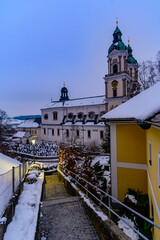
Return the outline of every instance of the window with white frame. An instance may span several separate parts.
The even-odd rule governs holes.
[[[53,120],[58,120],[58,112],[53,112]]]
[[[77,134],[77,138],[79,138],[79,130],[78,129],[76,130]]]
[[[91,130],[88,130],[88,138],[91,138]]]
[[[100,139],[104,139],[104,131],[100,131]]]
[[[66,129],[66,136],[68,139],[69,135],[69,131],[70,130]]]
[[[54,129],[52,129],[52,136],[54,136]]]
[[[151,167],[152,165],[152,152],[151,141],[149,139],[149,163]]]

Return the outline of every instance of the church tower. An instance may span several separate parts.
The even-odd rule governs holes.
[[[124,102],[137,93],[139,85],[137,81],[138,71],[138,66],[137,62],[133,56],[132,53],[132,49],[129,44],[129,42],[128,41],[128,46],[125,45],[122,40],[122,34],[118,26],[118,21],[116,21],[116,28],[113,34],[113,41],[111,45],[108,50],[108,74],[104,76],[105,83],[106,105],[107,109],[105,110],[109,111]]]

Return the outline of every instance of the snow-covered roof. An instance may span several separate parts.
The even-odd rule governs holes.
[[[160,82],[157,83],[148,89],[142,92],[136,96],[112,110],[102,116],[103,118],[112,120],[125,119],[135,119],[143,121],[153,116],[159,112],[160,112]]]
[[[23,138],[24,137],[26,132],[18,132],[14,134],[13,137],[14,138]]]
[[[105,96],[103,95],[104,96],[99,96],[91,97],[81,98],[73,99],[65,101],[54,101],[48,104],[43,108],[42,109],[52,108],[67,107],[83,106],[90,105],[96,105],[105,104]]]
[[[17,127],[20,128],[38,128],[39,126],[39,125],[36,121],[35,123],[35,119],[28,119],[26,120],[21,124]]]
[[[9,125],[17,125],[21,124],[24,120],[15,119],[11,118],[7,119],[5,119],[3,123]]]

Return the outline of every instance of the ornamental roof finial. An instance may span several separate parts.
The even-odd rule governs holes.
[[[116,17],[116,27],[118,27],[118,17]]]
[[[128,39],[128,46],[130,42],[129,36]]]
[[[63,84],[64,88],[65,86],[65,81]]]

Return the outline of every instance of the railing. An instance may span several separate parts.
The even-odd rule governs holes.
[[[110,217],[111,217],[111,213],[119,219],[123,221],[126,225],[139,235],[142,239],[148,240],[149,239],[145,236],[134,227],[130,225],[127,221],[125,221],[123,217],[113,210],[111,206],[112,202],[119,204],[119,206],[126,208],[130,213],[135,215],[146,221],[146,222],[159,229],[160,229],[160,226],[155,223],[136,211],[132,209],[118,200],[94,185],[89,182],[83,178],[78,175],[67,169],[62,170],[60,167],[56,170],[61,171],[62,171],[65,176],[70,176],[72,181],[78,186],[80,186],[81,190],[83,189],[88,197],[88,195],[92,196],[92,197],[101,204],[99,205],[102,206],[108,210],[109,216]],[[108,198],[108,205],[105,203],[89,190],[89,186],[95,189],[106,197]],[[80,183],[80,181],[83,181],[85,184],[85,186]]]
[[[10,200],[14,195],[16,192],[18,188],[18,187],[23,180],[27,171],[28,171],[28,162],[23,163],[25,164],[20,164],[20,165],[16,167],[11,167],[13,168],[9,171],[5,173],[0,175],[0,212],[0,217],[1,217],[5,210]]]

